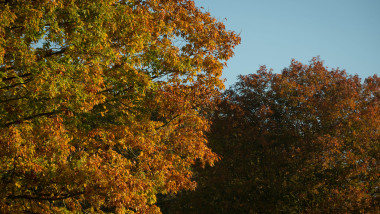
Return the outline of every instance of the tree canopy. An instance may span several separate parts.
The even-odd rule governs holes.
[[[197,159],[204,164],[212,164],[218,157],[206,146],[207,140],[204,133],[209,127],[207,115],[214,107],[215,97],[224,86],[220,76],[225,63],[233,54],[233,49],[240,41],[239,36],[225,29],[223,24],[195,6],[193,0],[45,0],[33,1],[8,0],[0,2],[0,157],[0,213],[74,213],[78,212],[159,213],[159,208],[155,206],[157,194],[174,193],[182,189],[194,189],[195,183],[191,180],[192,174],[191,167]]]
[[[357,76],[348,75],[344,70],[326,68],[321,60],[314,58],[308,66],[293,60],[290,66],[278,74],[268,71],[264,66],[256,73],[240,77],[239,82],[224,93],[218,109],[214,115],[213,124],[209,133],[210,147],[223,158],[215,167],[197,170],[196,177],[199,184],[195,192],[182,192],[178,198],[166,197],[161,206],[170,213],[378,213],[380,205],[378,196],[380,184],[380,79],[377,75],[367,78],[363,81]]]

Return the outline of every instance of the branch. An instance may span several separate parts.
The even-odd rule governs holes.
[[[62,48],[61,50],[54,52],[47,53],[43,56],[38,59],[37,62],[40,61],[45,58],[56,55],[61,54],[65,52],[67,48]],[[32,73],[25,73],[25,74],[14,76],[8,77],[4,77],[3,76],[2,81],[6,81],[21,77],[22,78],[27,77],[32,75]],[[0,71],[6,71],[11,70],[16,68],[13,66],[9,67],[0,69]]]
[[[28,98],[29,97],[25,96],[23,97],[12,98],[5,100],[0,100],[0,103],[3,103],[16,100]]]
[[[0,71],[6,71],[14,69],[14,67],[13,66],[9,67],[5,67],[5,64],[4,64],[0,66],[4,66],[0,68]],[[5,79],[7,78],[3,78],[3,80]]]
[[[51,111],[53,112],[42,113],[27,117],[11,122],[7,123],[1,126],[6,127],[8,127],[15,124],[19,124],[27,120],[33,119],[38,117],[45,116],[50,116],[58,113],[61,111]]]
[[[55,55],[64,53],[65,52],[67,48],[65,47],[63,48],[59,51],[53,52],[48,53],[43,56],[41,56],[43,57],[37,60],[40,61],[40,60],[45,58],[48,57]]]
[[[164,124],[154,129],[156,130],[156,131],[166,126],[171,122],[180,116],[182,115],[178,115],[174,117],[169,120]]]
[[[23,85],[28,83],[32,81],[33,79],[34,78],[30,78],[28,79],[24,82],[18,83],[11,85],[0,88],[0,90],[12,88],[19,85]]]
[[[77,23],[73,21],[71,22],[62,22],[58,23],[59,28],[60,27],[67,26],[70,24],[74,24]],[[18,26],[7,27],[7,29],[13,30],[18,29],[22,29],[26,27],[22,25]],[[45,24],[44,27],[40,28],[41,29],[45,28],[46,27],[51,27],[51,24]],[[8,1],[8,3],[11,1],[7,0],[6,3],[6,5]]]
[[[19,77],[24,78],[22,77],[27,77],[33,74],[31,73],[25,73],[25,74],[18,76],[7,77],[3,77],[2,80],[5,81],[11,80],[16,78]],[[6,70],[10,70],[14,68],[13,67],[10,67],[6,68]]]
[[[77,196],[81,195],[85,193],[86,192],[82,191],[80,192],[76,192],[72,193],[64,194],[57,196],[50,196],[46,194],[36,196],[28,195],[18,195],[8,196],[7,199],[21,199],[38,200],[45,200],[50,201],[61,200]]]

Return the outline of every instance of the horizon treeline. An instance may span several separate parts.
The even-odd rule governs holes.
[[[31,1],[8,0],[0,2],[0,213],[335,213],[379,213],[380,78],[375,75],[364,80],[338,69],[328,70],[318,58],[313,58],[307,66],[294,60],[278,75],[262,67],[255,73],[241,77],[235,85],[225,91],[221,75],[227,61],[233,56],[235,47],[240,44],[240,36],[201,8],[196,7],[193,0],[47,0]]]

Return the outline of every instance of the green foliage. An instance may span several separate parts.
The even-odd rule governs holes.
[[[210,126],[203,109],[213,109],[215,97],[223,84],[220,78],[224,62],[233,55],[233,49],[240,39],[237,35],[224,29],[224,25],[194,6],[194,2],[190,0],[49,0],[30,1],[8,0],[0,2],[0,204],[0,213],[78,213],[85,212],[100,213],[105,212],[128,213],[159,213],[159,208],[155,206],[156,194],[174,193],[182,189],[192,189],[195,185],[191,178],[191,165],[197,160],[211,164],[218,158],[206,145],[204,133]]]

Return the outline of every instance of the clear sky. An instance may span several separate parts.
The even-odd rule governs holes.
[[[329,68],[343,68],[350,74],[358,74],[362,79],[375,74],[380,75],[380,0],[195,0],[197,6],[201,6],[213,16],[226,24],[226,28],[240,33],[242,40],[241,44],[235,49],[235,56],[228,63],[228,68],[224,70],[223,78],[227,78],[226,87],[235,83],[239,74],[245,74],[254,73],[261,65],[265,65],[269,68],[273,68],[275,72],[279,72],[285,67],[289,66],[292,58],[307,64],[314,56],[319,56]]]

